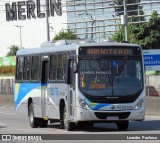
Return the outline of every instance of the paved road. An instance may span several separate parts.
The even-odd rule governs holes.
[[[115,124],[99,123],[96,124],[92,127],[79,127],[73,132],[68,132],[59,128],[59,124],[58,123],[50,124],[49,125],[47,128],[39,128],[35,129],[31,128],[29,124],[28,117],[26,117],[22,115],[15,112],[14,111],[13,107],[0,107],[0,134],[72,134],[70,133],[78,135],[81,134],[93,134],[93,136],[104,134],[109,135],[107,134],[115,135],[115,139],[118,138],[118,134],[132,134],[136,135],[141,134],[151,134],[149,135],[158,134],[159,134],[160,137],[160,117],[148,116],[147,116],[145,121],[141,122],[131,122],[129,127],[128,130],[129,131],[119,131],[116,126]],[[109,143],[110,143],[114,142],[110,140]],[[158,143],[160,141],[153,141]],[[133,141],[128,141],[131,142],[135,142]],[[150,142],[152,141],[148,141],[148,143]],[[77,140],[76,143],[78,143]],[[85,143],[84,140],[83,143]]]

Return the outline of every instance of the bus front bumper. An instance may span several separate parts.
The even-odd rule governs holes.
[[[90,110],[84,109],[80,107],[77,107],[76,110],[77,111],[76,114],[76,122],[82,121],[86,121],[99,122],[99,121],[106,122],[114,122],[122,120],[127,120],[140,121],[144,120],[145,113],[143,108],[137,110],[133,110],[117,111],[106,111],[94,110]]]

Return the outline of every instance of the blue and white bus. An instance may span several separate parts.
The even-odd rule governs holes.
[[[145,95],[144,72],[143,60],[141,48],[135,44],[124,43],[104,42],[100,43],[83,41],[84,42],[74,42],[63,40],[61,40],[55,43],[48,43],[44,44],[39,48],[18,50],[16,58],[15,93],[15,107],[17,111],[29,116],[30,125],[34,128],[41,127],[47,127],[48,121],[53,122],[60,121],[60,127],[68,130],[74,130],[77,124],[93,125],[93,123],[99,123],[103,122],[112,123],[116,123],[119,130],[127,130],[131,120],[138,121],[144,120],[145,108]]]

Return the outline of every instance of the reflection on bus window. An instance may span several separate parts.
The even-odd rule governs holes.
[[[90,89],[105,89],[105,88],[110,86],[111,84],[111,70],[110,66],[111,66],[108,60],[82,60],[80,64],[81,69],[80,72],[80,86],[84,88],[84,87]]]
[[[31,66],[30,68],[31,61],[31,57],[25,57],[24,60],[24,66],[23,79],[26,80],[30,80],[30,70]]]
[[[21,57],[17,59],[17,64],[16,77],[17,80],[22,80],[23,74],[23,59],[25,58]]]
[[[31,68],[32,66],[31,73],[31,80],[39,80],[40,74],[40,60],[39,56],[33,56],[32,59],[32,63]]]
[[[122,60],[124,59],[116,60],[106,60],[102,59],[104,60],[81,60],[80,63],[80,87],[82,91],[92,95],[107,96],[115,95],[116,96],[123,96],[136,94],[138,92],[142,89],[142,75],[141,62],[138,60]]]
[[[65,80],[66,78],[65,79],[66,75],[66,71],[67,65],[66,67],[67,61],[67,54],[53,54],[55,55],[51,55],[50,58],[50,75],[49,73],[50,80]]]

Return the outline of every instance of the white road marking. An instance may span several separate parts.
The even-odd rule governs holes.
[[[5,109],[14,109],[14,107],[12,106],[1,106],[0,108]]]
[[[11,115],[18,115],[15,113],[10,113],[0,112],[0,114],[4,114]]]

